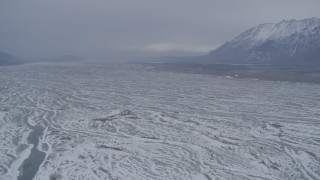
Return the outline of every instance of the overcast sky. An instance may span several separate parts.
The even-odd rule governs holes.
[[[320,0],[0,0],[0,51],[11,53],[19,57],[50,57],[71,54],[85,57],[108,58],[148,56],[205,54],[249,28],[265,22],[276,22],[286,19],[302,19],[312,17],[320,17]]]

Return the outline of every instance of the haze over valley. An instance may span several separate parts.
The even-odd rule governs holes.
[[[316,180],[320,178],[320,2],[312,0],[271,0],[265,1],[243,0],[158,1],[142,0],[129,1],[65,0],[46,1],[30,0],[22,1],[0,1],[0,139],[0,180],[7,180],[172,180]]]

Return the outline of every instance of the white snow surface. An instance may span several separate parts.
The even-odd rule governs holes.
[[[34,180],[55,179],[85,180],[90,179],[125,180],[163,180],[264,179],[273,180],[288,179],[320,179],[320,85],[312,84],[276,82],[249,80],[202,75],[156,72],[141,65],[123,64],[97,65],[92,64],[62,65],[31,64],[13,67],[0,67],[0,150],[0,179],[15,179],[20,174],[17,170],[30,151],[30,146],[26,140],[29,130],[22,120],[28,118],[31,124],[45,127],[37,148],[47,154],[35,176]]]

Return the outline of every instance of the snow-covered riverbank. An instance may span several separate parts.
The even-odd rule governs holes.
[[[215,77],[205,75],[156,72],[143,66],[130,64],[90,65],[29,64],[20,66],[0,68],[0,135],[3,140],[0,144],[0,179],[14,179],[19,175],[16,167],[22,167],[22,162],[30,156],[32,148],[27,141],[30,130],[23,121],[27,115],[31,126],[41,126],[45,128],[39,139],[36,149],[47,154],[34,179],[114,179],[125,180],[174,179],[181,180],[198,178],[217,179],[320,179],[320,100],[320,85],[312,84],[277,82]]]

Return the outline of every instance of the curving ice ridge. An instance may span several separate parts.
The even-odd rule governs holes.
[[[310,84],[245,80],[190,74],[181,74],[156,72],[149,68],[136,65],[60,65],[31,64],[13,67],[0,67],[0,149],[0,179],[76,179],[147,180],[151,179],[164,180],[181,180],[196,179],[200,180],[227,179],[320,179],[320,85]]]

